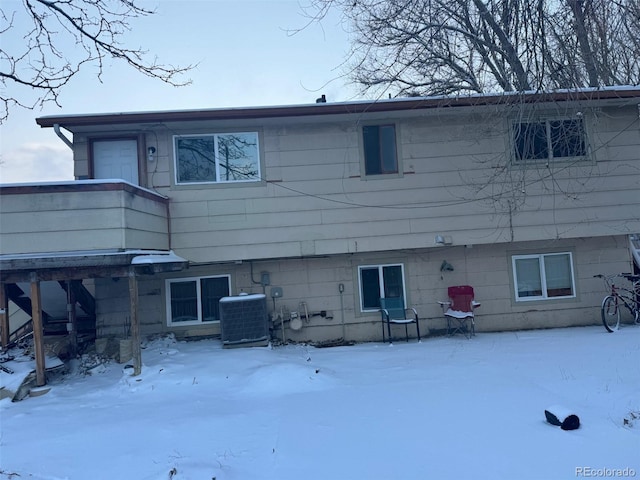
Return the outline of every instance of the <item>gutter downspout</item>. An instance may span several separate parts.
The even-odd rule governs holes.
[[[59,138],[72,150],[73,150],[73,143],[64,135],[60,129],[60,125],[56,123],[53,126],[54,131]]]
[[[172,234],[171,227],[172,229],[171,220],[170,207],[169,200],[166,203],[167,228],[168,236],[168,250],[172,250]]]

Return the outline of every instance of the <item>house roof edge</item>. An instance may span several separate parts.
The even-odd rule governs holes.
[[[571,90],[557,90],[546,92],[511,92],[454,96],[413,97],[390,99],[275,106],[240,107],[199,109],[129,112],[44,116],[36,119],[37,124],[44,128],[58,125],[68,128],[96,125],[115,125],[119,124],[209,120],[237,120],[267,118],[315,116],[385,112],[419,109],[452,108],[522,103],[584,101],[640,99],[640,86],[625,86],[623,87],[591,88]]]

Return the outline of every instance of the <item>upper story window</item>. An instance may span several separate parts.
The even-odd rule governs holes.
[[[174,137],[174,149],[176,184],[244,182],[260,181],[261,177],[258,138],[258,132],[240,132],[199,135],[183,135]]]
[[[514,123],[513,131],[514,164],[524,164],[532,162],[544,162],[573,159],[587,156],[587,143],[583,119],[578,117],[571,119],[552,119],[533,122]]]
[[[513,255],[512,261],[516,301],[542,300],[575,297],[575,282],[573,268],[572,255],[569,251],[560,253],[521,255]]]
[[[362,132],[363,136],[364,166],[366,175],[394,174],[399,172],[396,139],[396,128],[394,124],[389,124],[385,125],[371,125],[363,126]]]

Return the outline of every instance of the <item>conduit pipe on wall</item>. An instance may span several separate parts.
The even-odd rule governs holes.
[[[301,315],[302,315],[302,311],[304,311],[304,315],[305,321],[307,324],[310,323],[310,318],[306,302],[300,302],[299,305],[299,310]]]
[[[344,299],[343,297],[345,288],[343,283],[338,284],[338,288],[340,296],[340,301],[341,319],[342,327],[343,343],[347,344],[346,343],[346,329],[344,313]]]

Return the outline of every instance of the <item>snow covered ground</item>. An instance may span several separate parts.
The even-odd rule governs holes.
[[[177,342],[167,337],[144,345],[142,376],[132,377],[122,364],[108,363],[85,376],[77,365],[45,395],[14,403],[7,399],[0,401],[0,478],[16,480],[101,479],[161,480],[344,479],[565,479],[587,477],[640,477],[640,418],[633,419],[640,414],[640,328],[628,327],[609,335],[601,326],[554,330],[480,334],[473,338],[425,338],[421,343],[367,344],[322,349],[298,345],[270,348],[222,349],[219,341]],[[566,432],[545,422],[544,409],[559,404],[581,417],[581,429]]]

